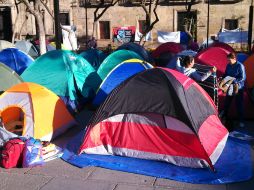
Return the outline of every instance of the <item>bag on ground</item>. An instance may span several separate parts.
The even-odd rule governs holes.
[[[23,156],[22,155],[24,147],[24,143],[25,144],[23,140],[19,138],[10,139],[10,140],[6,142],[5,143],[1,152],[1,157],[0,162],[1,160],[1,166],[7,169],[17,167],[21,167],[22,165],[22,160]]]

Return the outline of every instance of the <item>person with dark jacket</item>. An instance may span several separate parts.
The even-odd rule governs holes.
[[[245,68],[243,64],[237,61],[236,54],[234,53],[229,53],[227,56],[229,62],[226,67],[225,73],[223,77],[224,78],[228,76],[231,77],[235,78],[232,83],[236,92],[233,96],[227,94],[225,100],[224,105],[224,109],[219,116],[224,117],[227,119],[230,106],[234,97],[236,98],[236,108],[238,112],[239,120],[239,125],[240,127],[244,127],[244,122],[243,124],[244,118],[244,88],[245,84],[246,76]]]

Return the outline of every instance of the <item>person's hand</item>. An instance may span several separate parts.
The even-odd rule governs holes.
[[[214,66],[211,70],[211,72],[214,72],[214,74],[217,70],[218,69]]]

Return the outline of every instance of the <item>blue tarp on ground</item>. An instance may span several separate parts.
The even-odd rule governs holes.
[[[64,152],[62,159],[69,163],[81,168],[91,166],[95,166],[121,171],[163,178],[184,182],[200,184],[221,184],[237,182],[244,181],[250,179],[252,175],[251,149],[250,145],[243,141],[239,140],[229,137],[226,145],[221,156],[215,165],[216,172],[212,172],[211,170],[207,169],[196,169],[176,166],[165,162],[156,161],[125,157],[117,156],[93,155],[85,154],[77,155],[76,153],[80,145],[84,132],[79,134],[74,138],[70,142]]]
[[[34,62],[34,61],[30,56],[16,48],[9,48],[2,50],[0,53],[0,62],[5,64],[5,65],[9,67],[13,70],[18,74],[21,75],[26,68]]]

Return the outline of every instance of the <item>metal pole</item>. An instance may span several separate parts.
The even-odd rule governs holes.
[[[87,49],[88,39],[88,24],[87,11],[87,0],[85,0],[85,13],[86,27],[86,41],[85,45],[86,43],[86,47]]]
[[[210,20],[209,22],[210,18],[210,0],[207,0],[207,40],[206,47],[208,47],[208,43],[209,39],[208,40],[209,36],[209,24]]]
[[[60,30],[59,15],[59,0],[54,0],[54,10],[55,26],[55,33],[56,45],[56,49],[61,49],[61,43],[60,34]]]
[[[152,4],[152,0],[150,0],[149,5],[149,26],[151,22],[151,16]]]
[[[251,6],[249,8],[249,18],[248,33],[248,49],[250,55],[251,53],[252,37],[252,33],[253,21],[253,0],[251,2]]]

